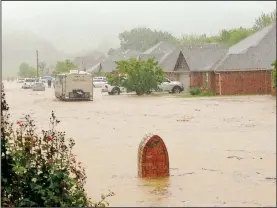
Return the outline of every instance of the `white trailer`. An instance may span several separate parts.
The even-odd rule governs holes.
[[[70,73],[64,74],[58,74],[55,79],[55,97],[61,100],[93,100],[93,80],[91,75],[90,74],[83,71],[73,70],[71,70]]]

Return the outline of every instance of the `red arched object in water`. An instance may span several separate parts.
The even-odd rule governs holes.
[[[149,136],[146,136],[141,142],[139,146],[138,153],[138,176],[142,178],[168,177],[169,175],[169,161],[168,152],[166,147],[162,139],[157,135],[153,135]]]

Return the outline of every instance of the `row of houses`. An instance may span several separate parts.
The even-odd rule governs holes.
[[[269,26],[244,39],[232,47],[223,46],[216,43],[196,46],[177,47],[165,42],[161,42],[157,44],[143,53],[136,51],[129,50],[114,56],[110,56],[86,70],[89,72],[110,73],[116,70],[116,66],[115,61],[124,60],[131,58],[135,58],[144,60],[153,57],[157,60],[159,64],[163,69],[167,77],[172,80],[176,80],[182,82],[187,92],[190,87],[200,87],[205,90],[214,92],[219,95],[242,94],[270,94],[272,87],[272,75],[271,77],[272,68],[271,64],[276,58],[276,23]]]

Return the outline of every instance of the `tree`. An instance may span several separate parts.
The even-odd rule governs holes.
[[[111,48],[109,49],[107,54],[110,56],[114,55],[116,52],[117,51],[113,48]]]
[[[157,90],[158,88],[158,84],[161,83],[164,78],[164,73],[162,69],[158,66],[158,62],[153,59],[149,59],[145,61],[143,60],[138,60],[133,58],[133,59],[118,61],[116,62],[118,71],[115,74],[108,77],[109,81],[113,78],[115,82],[117,76],[119,78],[116,80],[122,80],[121,78],[123,77],[125,81],[121,83],[123,87],[126,87],[127,91],[135,91],[137,95],[143,95],[143,94],[151,92],[153,90]]]
[[[275,22],[276,22],[276,8],[275,10],[271,12],[266,14],[264,13],[262,13],[259,17],[255,19],[255,23],[253,27],[254,30],[256,31],[268,26],[269,25]]]
[[[174,44],[177,43],[177,39],[171,34],[168,32],[153,30],[152,30],[148,28],[135,28],[129,31],[125,31],[119,34],[120,43],[121,49],[125,50],[129,49],[141,51],[144,51],[155,45],[161,41],[163,41]]]
[[[25,63],[23,63],[20,65],[18,74],[21,78],[34,77],[37,75],[37,72],[35,68],[30,66],[30,65],[24,62]]]
[[[66,61],[58,61],[56,65],[55,70],[52,74],[55,75],[61,73],[65,73],[69,72],[69,71],[77,68],[77,66],[76,66],[68,59],[64,60]]]
[[[231,46],[237,43],[242,40],[251,35],[255,32],[253,29],[243,28],[241,27],[237,29],[225,30],[225,31],[221,33],[219,38],[221,41],[221,43],[226,45]]]

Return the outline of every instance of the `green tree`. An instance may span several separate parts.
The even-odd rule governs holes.
[[[111,75],[114,76],[120,76],[125,78],[125,81],[121,83],[123,87],[126,87],[127,91],[135,91],[137,95],[143,95],[143,94],[151,92],[153,90],[157,90],[158,88],[158,84],[161,83],[164,78],[164,73],[162,69],[158,66],[158,62],[153,59],[149,59],[145,61],[143,60],[139,60],[132,58],[134,59],[124,60],[116,62],[118,71],[115,75]]]
[[[217,37],[207,37],[206,34],[199,35],[193,34],[189,35],[182,35],[181,39],[179,40],[181,45],[199,45],[207,43],[218,42]]]
[[[228,33],[221,33],[220,37],[219,38],[221,41],[221,43],[226,45],[231,46],[237,43],[242,40],[251,35],[255,32],[253,29],[249,29],[240,27],[241,28],[235,29],[233,29],[226,32]],[[224,39],[225,38],[227,39]]]
[[[36,77],[37,73],[36,69],[33,67],[32,67],[28,64],[24,62],[25,63],[23,63],[20,65],[18,75],[22,78],[32,77]]]
[[[255,23],[254,24],[253,29],[256,30],[256,31],[268,26],[269,25],[275,22],[276,22],[276,8],[275,10],[271,12],[266,14],[264,13],[262,13],[259,17],[255,19]]]
[[[52,74],[55,75],[61,73],[66,73],[77,68],[77,66],[76,66],[68,59],[64,60],[66,61],[58,61],[56,65],[55,70]]]
[[[171,34],[168,32],[153,30],[152,30],[148,28],[135,28],[129,31],[125,31],[119,34],[120,44],[121,48],[124,50],[131,49],[140,51],[144,51],[148,49],[161,41],[164,41],[170,43],[177,43],[177,39]]]

